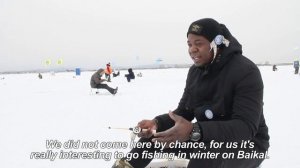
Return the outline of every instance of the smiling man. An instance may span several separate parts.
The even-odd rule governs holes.
[[[188,29],[187,36],[188,51],[190,56],[194,63],[190,68],[187,76],[185,90],[177,108],[173,111],[166,114],[160,115],[151,120],[143,120],[138,123],[139,127],[146,131],[140,133],[140,142],[156,142],[168,144],[175,142],[192,142],[197,143],[202,142],[207,145],[200,150],[194,147],[186,148],[166,148],[163,152],[181,154],[185,153],[186,158],[190,160],[187,168],[257,168],[267,156],[267,151],[269,147],[269,141],[268,128],[265,122],[263,111],[263,83],[260,72],[256,65],[251,61],[242,55],[242,48],[238,41],[233,37],[225,25],[219,23],[213,19],[205,18],[193,22]],[[139,158],[129,160],[125,158],[116,162],[114,168],[129,167],[141,168],[146,167],[152,160],[141,156],[144,150],[153,153],[158,150],[154,145],[151,149],[135,148],[130,151],[130,153],[139,153]],[[196,157],[204,154],[215,154],[213,158],[204,157]],[[247,157],[241,156],[243,154],[248,154]]]

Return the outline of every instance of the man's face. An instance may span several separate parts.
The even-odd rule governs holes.
[[[213,51],[210,51],[210,43],[205,37],[197,35],[192,34],[188,34],[188,38],[187,43],[189,48],[188,49],[189,54],[194,62],[195,65],[198,66],[202,66],[208,64],[212,61],[213,57]]]

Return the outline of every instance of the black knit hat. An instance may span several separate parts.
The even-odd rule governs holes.
[[[222,31],[219,23],[213,19],[209,18],[205,18],[196,21],[191,24],[188,30],[187,35],[191,33],[192,34],[199,35],[203,36],[211,42],[217,35],[221,34]]]

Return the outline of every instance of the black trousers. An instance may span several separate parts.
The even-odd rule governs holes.
[[[181,155],[182,153],[186,153],[187,158],[185,159],[190,159],[189,163],[187,168],[256,168],[261,164],[264,159],[222,159],[222,157],[218,157],[217,159],[191,159],[189,158],[189,154],[192,153],[197,153],[201,150],[202,152],[202,149],[192,149],[188,148],[189,149],[182,149],[168,148],[163,150],[164,153],[175,153],[176,156],[180,151]],[[129,160],[129,163],[135,168],[143,168],[147,166],[152,160],[153,159],[148,159],[142,158],[142,153],[146,150],[150,153],[156,152],[155,151],[159,152],[159,149],[154,149],[154,147],[152,148],[143,149],[141,148],[134,148],[129,152],[132,153],[138,153],[140,158]],[[231,152],[235,154],[236,157],[238,152],[242,149],[219,149],[221,148],[215,149],[211,149],[207,148],[204,152],[208,152],[209,151],[212,153],[218,153],[216,152],[222,153],[226,152],[227,153]],[[250,152],[254,150],[258,152],[265,152],[258,149],[256,148],[252,148],[254,149],[243,149],[243,151],[248,152]],[[150,139],[145,138],[141,138],[138,142],[150,142]],[[209,144],[205,145],[209,147]]]
[[[98,84],[94,87],[92,88],[104,89],[108,90],[112,95],[114,90],[114,89],[110,87],[106,84]]]

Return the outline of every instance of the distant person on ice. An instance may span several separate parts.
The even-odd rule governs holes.
[[[146,130],[139,133],[140,138],[139,142],[152,143],[151,147],[143,147],[145,148],[134,147],[123,159],[117,160],[113,168],[144,168],[152,161],[152,157],[145,157],[144,151],[153,155],[158,152],[161,152],[159,148],[154,148],[154,142],[169,144],[174,146],[169,148],[164,148],[162,152],[179,154],[179,151],[182,157],[184,152],[189,160],[187,168],[256,168],[268,157],[267,152],[269,145],[269,141],[268,128],[266,124],[263,112],[263,96],[264,88],[262,78],[258,67],[251,61],[242,54],[242,46],[231,34],[224,24],[221,24],[214,20],[209,18],[194,21],[189,27],[187,33],[187,38],[188,52],[194,63],[190,68],[187,76],[185,88],[182,96],[176,109],[168,113],[156,116],[154,119],[145,119],[139,122],[136,126]],[[199,158],[190,158],[190,154],[199,154],[199,150],[202,153],[213,153],[216,155]],[[221,158],[224,153],[233,153],[234,157],[227,159]],[[195,143],[189,148],[185,148],[181,146],[187,143]],[[198,148],[199,143],[204,143],[206,148]],[[133,154],[139,158],[129,157]],[[211,143],[217,145],[211,147]],[[147,111],[150,109],[140,109]],[[175,147],[175,143],[180,144]],[[181,90],[173,90],[177,92]]]
[[[111,78],[112,70],[110,63],[108,63],[107,65],[106,63],[105,76],[108,82],[111,82]]]
[[[137,75],[138,77],[142,77],[142,73],[140,71]]]
[[[125,78],[126,77],[128,82],[129,82],[133,79],[135,79],[135,75],[132,69],[133,68],[129,68],[128,70],[128,74],[125,74]]]
[[[277,66],[275,65],[273,65],[272,69],[274,70],[272,71],[277,71]]]
[[[38,74],[39,79],[42,79],[43,78],[41,73]]]
[[[298,74],[299,70],[299,61],[294,61],[294,66],[295,72],[293,73]]]
[[[92,75],[90,83],[91,88],[105,89],[109,91],[111,94],[115,95],[117,93],[118,87],[115,88],[117,89],[113,89],[106,84],[102,82],[108,81],[106,79],[102,79],[102,75],[106,72],[105,71],[104,69],[100,69]]]

